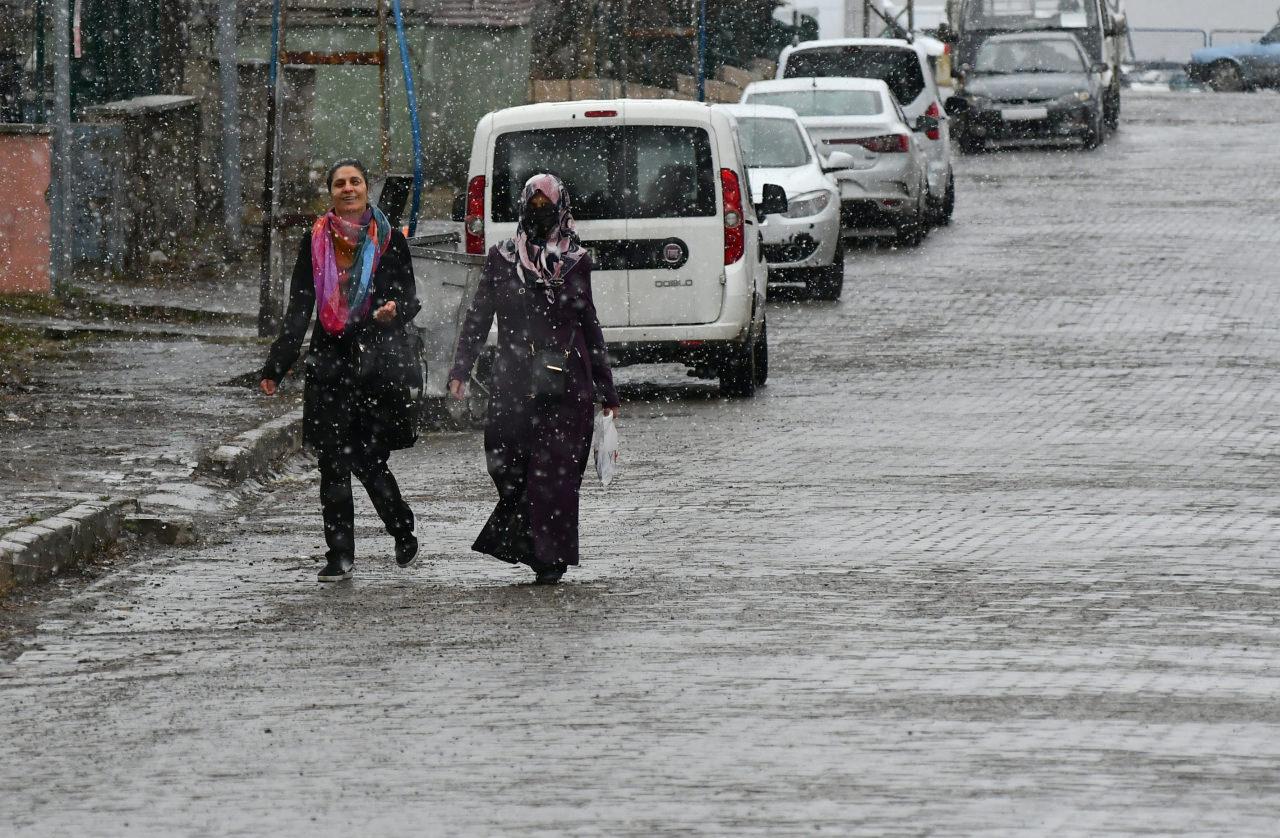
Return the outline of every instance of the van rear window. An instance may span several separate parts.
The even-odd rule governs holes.
[[[924,91],[926,85],[919,58],[913,50],[881,46],[844,46],[799,50],[788,58],[784,72],[784,78],[825,77],[849,77],[884,80],[900,103],[909,105]]]
[[[548,172],[557,175],[566,185],[575,217],[580,220],[711,216],[715,214],[714,174],[709,137],[704,129],[675,126],[595,126],[509,132],[499,135],[495,142],[492,202],[494,221],[509,222],[517,220],[519,196],[525,182],[534,174]]]

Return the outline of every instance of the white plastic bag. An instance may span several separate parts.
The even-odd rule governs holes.
[[[613,416],[600,413],[595,418],[592,450],[597,473],[603,486],[608,487],[616,474],[618,458],[618,435]]]

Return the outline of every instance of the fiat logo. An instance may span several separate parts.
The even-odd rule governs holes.
[[[663,249],[663,258],[666,263],[674,265],[680,262],[684,256],[684,251],[681,245],[675,242],[668,242]]]

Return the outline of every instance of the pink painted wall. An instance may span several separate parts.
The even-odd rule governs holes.
[[[47,131],[23,126],[0,126],[0,186],[6,197],[0,204],[0,294],[31,293],[50,293],[50,210],[46,198],[51,178],[50,158],[51,138]]]

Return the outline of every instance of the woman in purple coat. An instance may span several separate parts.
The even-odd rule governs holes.
[[[459,399],[465,396],[465,384],[496,315],[499,331],[485,435],[487,467],[499,493],[499,502],[472,548],[511,563],[525,563],[535,571],[538,584],[556,584],[570,565],[578,565],[579,490],[588,459],[593,423],[593,401],[600,400],[604,413],[616,416],[619,404],[591,291],[591,259],[577,238],[568,195],[559,179],[546,173],[529,178],[521,195],[519,224],[515,236],[489,249],[483,275],[460,335],[449,383],[450,394]],[[563,357],[564,395],[556,399],[536,394],[535,368],[548,351]]]

